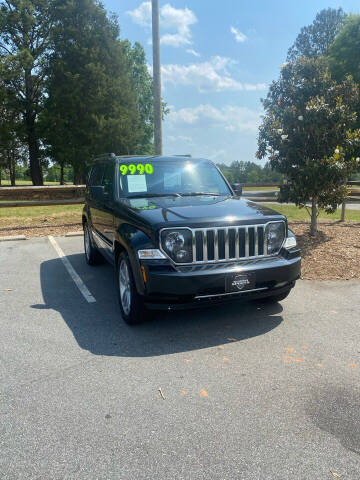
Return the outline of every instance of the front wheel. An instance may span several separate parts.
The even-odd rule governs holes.
[[[134,280],[129,260],[127,255],[124,251],[119,257],[117,269],[117,276],[118,296],[121,313],[124,320],[127,324],[132,325],[142,323],[148,315],[148,312],[140,295],[138,294]]]

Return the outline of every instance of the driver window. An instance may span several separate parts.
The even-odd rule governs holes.
[[[111,194],[113,192],[114,184],[114,168],[113,164],[109,164],[105,166],[105,169],[103,177],[102,184],[104,187],[104,191]]]

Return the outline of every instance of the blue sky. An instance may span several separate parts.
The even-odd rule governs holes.
[[[359,13],[360,9],[358,1],[350,0],[340,2],[316,0],[304,0],[300,2],[286,0],[254,0],[250,1],[230,0],[213,1],[207,0],[160,0],[161,22],[161,49],[163,96],[171,111],[164,123],[164,154],[189,154],[206,157],[219,162],[230,163],[235,160],[254,161],[257,144],[257,131],[262,111],[260,99],[266,96],[267,86],[278,76],[280,66],[285,60],[287,51],[302,26],[310,24],[319,10],[329,7],[336,8],[341,6],[345,11]],[[121,36],[143,44],[150,66],[152,62],[151,37],[151,2],[135,0],[104,0],[105,9],[118,14],[121,28]]]

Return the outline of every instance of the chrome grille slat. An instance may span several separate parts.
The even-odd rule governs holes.
[[[218,244],[218,229],[214,229],[214,261],[218,261],[219,257]]]
[[[203,262],[207,262],[208,260],[208,255],[207,238],[207,230],[203,230],[202,232],[203,248]]]
[[[196,232],[194,229],[192,232],[192,244],[193,258],[193,262],[194,264],[197,260],[196,251]]]
[[[261,227],[255,226],[254,229],[254,256],[258,256],[258,229]]]
[[[249,258],[249,230],[247,226],[245,228],[245,258]]]
[[[240,258],[240,251],[239,234],[239,228],[236,228],[235,231],[235,258]]]
[[[229,260],[229,230],[227,227],[225,230],[225,260]]]
[[[264,240],[263,255],[265,256],[267,255],[268,247],[268,241],[266,233],[266,230],[264,226]]]
[[[203,264],[220,263],[253,259],[268,257],[267,248],[266,224],[241,225],[240,226],[196,228],[190,229],[192,233],[192,245],[193,259],[192,264]]]

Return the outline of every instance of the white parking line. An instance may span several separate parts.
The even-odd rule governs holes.
[[[54,238],[54,237],[49,235],[48,238],[50,242],[53,246],[58,254],[59,257],[62,261],[67,270],[77,287],[88,303],[93,303],[97,301],[90,292],[75,270],[66,256]]]

